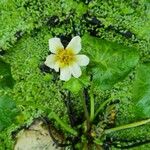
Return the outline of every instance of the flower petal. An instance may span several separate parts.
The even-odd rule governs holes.
[[[56,61],[54,65],[54,69],[57,73],[59,70],[59,65]]]
[[[76,78],[79,78],[77,77],[81,76],[82,73],[80,67],[77,63],[75,63],[71,66],[70,67],[70,71],[72,75]]]
[[[50,39],[49,40],[49,49],[52,53],[56,53],[57,51],[57,50],[61,49],[65,49],[64,48],[62,44],[60,39],[58,38],[52,38]]]
[[[55,65],[55,55],[53,54],[49,55],[48,55],[45,62],[44,63],[45,65],[53,69]]]
[[[60,80],[68,81],[71,77],[71,73],[69,67],[64,67],[66,68],[61,68],[60,71]]]
[[[76,55],[77,62],[79,66],[87,66],[89,63],[89,58],[85,55]]]
[[[81,49],[81,38],[78,36],[73,37],[72,39],[66,48],[67,49],[68,49],[72,50],[75,54],[79,53],[79,52]]]

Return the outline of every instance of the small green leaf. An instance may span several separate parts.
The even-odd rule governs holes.
[[[12,88],[13,87],[14,81],[12,77],[11,72],[10,66],[7,62],[6,64],[1,58],[0,61],[0,88],[6,88],[7,87]]]
[[[90,63],[88,66],[89,72],[91,73],[92,71],[94,85],[103,90],[110,89],[116,83],[123,80],[128,74],[131,70],[133,68],[134,68],[138,61],[139,57],[137,52],[136,49],[129,47],[124,46],[120,44],[115,43],[104,40],[94,37],[88,35],[84,35],[83,40],[83,46],[85,49],[85,51],[90,58]]]
[[[83,75],[79,78],[78,79],[84,86],[85,87],[89,86],[90,81],[90,77],[86,75]]]
[[[18,113],[18,108],[17,110],[15,102],[9,97],[7,96],[1,96],[0,99],[0,131],[2,131],[2,130],[10,125],[15,122],[15,117],[16,117]]]
[[[88,76],[84,75],[83,75],[79,78],[73,78],[73,77],[68,81],[64,83],[63,87],[71,92],[75,94],[79,93],[80,90],[81,92],[81,90],[89,85],[89,82],[90,78]]]
[[[82,83],[76,78],[71,78],[70,80],[64,83],[63,87],[73,93],[76,94],[82,89]]]
[[[138,67],[137,72],[136,78],[134,82],[133,89],[133,99],[136,105],[135,105],[138,109],[138,110],[137,114],[141,116],[142,117],[150,117],[150,63],[146,63],[148,64],[142,64]]]

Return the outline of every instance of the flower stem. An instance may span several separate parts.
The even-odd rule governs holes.
[[[83,148],[83,150],[88,150],[88,148],[87,143],[84,143]]]
[[[111,99],[113,98],[110,98],[108,99],[101,104],[97,110],[94,117],[93,116],[93,120],[96,118],[99,113],[107,104],[108,103],[113,100]]]
[[[83,105],[84,112],[87,124],[87,132],[90,128],[90,122],[89,115],[87,107],[85,100],[85,96],[83,92],[81,92],[81,98]]]
[[[144,120],[137,122],[135,122],[130,124],[124,125],[117,127],[109,129],[107,129],[106,128],[105,133],[108,134],[112,132],[121,130],[126,129],[132,128],[143,125],[149,123],[150,123],[150,119],[146,119],[148,120]]]
[[[94,99],[92,91],[90,94],[90,121],[92,122],[94,118]]]
[[[53,112],[54,113],[50,113],[49,116],[50,118],[56,120],[59,125],[60,123],[60,127],[61,126],[68,132],[75,136],[79,135],[78,134],[77,131],[70,127],[64,122]]]

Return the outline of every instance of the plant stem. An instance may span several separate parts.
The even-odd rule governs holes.
[[[92,122],[94,118],[94,99],[92,91],[90,94],[90,121]]]
[[[84,143],[83,148],[83,150],[88,150],[88,148],[87,143]]]
[[[74,117],[73,119],[74,115],[73,117],[73,111],[71,107],[72,104],[70,100],[70,91],[69,91],[67,96],[66,103],[65,102],[67,109],[69,118],[71,126],[72,128],[74,125]]]
[[[82,91],[81,93],[81,98],[83,105],[84,112],[87,123],[87,132],[90,128],[90,122],[88,110],[86,105],[84,93]]]
[[[94,120],[99,113],[107,104],[108,103],[113,100],[111,99],[113,98],[110,98],[108,99],[101,104],[97,110],[93,119]]]
[[[50,118],[56,120],[58,124],[59,124],[68,132],[75,136],[79,135],[78,134],[77,131],[70,127],[64,122],[53,112],[54,113],[50,113],[49,116]]]
[[[150,123],[150,119],[146,119],[148,120],[144,120],[137,122],[135,122],[130,124],[124,125],[117,127],[109,129],[107,129],[106,128],[105,133],[108,134],[112,132],[121,130],[125,129],[132,128],[143,125],[149,123]]]

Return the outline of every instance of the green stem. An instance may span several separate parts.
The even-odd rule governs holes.
[[[87,125],[87,132],[90,128],[90,122],[88,110],[86,104],[84,94],[85,93],[81,92],[81,98],[83,105],[84,112],[85,116],[87,123],[86,121]]]
[[[77,131],[70,127],[64,122],[53,112],[54,113],[50,113],[49,116],[50,118],[56,120],[58,124],[59,124],[68,132],[75,136],[79,135],[78,134]]]
[[[137,122],[135,122],[130,124],[124,125],[117,127],[109,129],[107,129],[106,128],[105,133],[108,134],[112,132],[121,130],[126,129],[132,128],[143,125],[149,123],[150,123],[150,119],[146,119],[148,120],[144,120]]]
[[[88,148],[87,143],[84,143],[83,148],[83,150],[88,150]]]
[[[90,121],[92,122],[94,118],[94,99],[92,91],[90,94]]]
[[[111,101],[112,101],[112,98],[110,98],[108,99],[101,104],[97,110],[93,119],[94,120],[97,116],[101,110],[103,110],[104,107]]]

